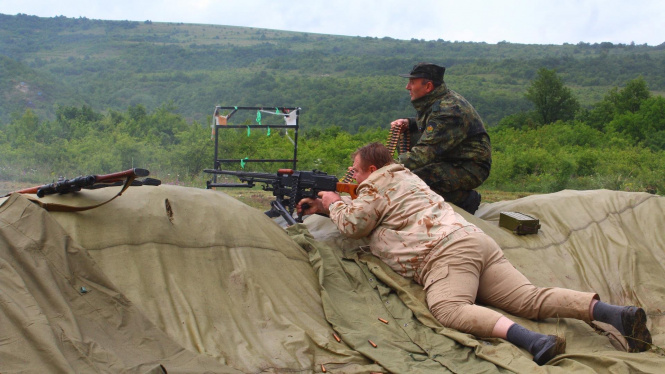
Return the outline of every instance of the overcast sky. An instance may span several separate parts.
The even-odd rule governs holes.
[[[665,42],[665,0],[413,0],[284,0],[110,0],[0,0],[0,13],[12,15],[21,13],[43,17],[62,16],[109,20],[125,20],[229,25],[338,35],[384,37],[408,40],[412,39],[485,42],[493,44],[502,41],[529,44],[598,43],[602,42],[647,44],[653,46]]]

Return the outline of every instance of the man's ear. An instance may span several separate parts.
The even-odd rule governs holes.
[[[428,81],[426,84],[426,89],[427,93],[428,93],[432,92],[435,88],[435,87],[432,81]]]
[[[370,165],[368,168],[368,171],[371,173],[379,169],[374,165]]]

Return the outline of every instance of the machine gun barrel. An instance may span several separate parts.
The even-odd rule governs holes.
[[[205,169],[204,172],[209,173],[236,176],[242,183],[212,183],[207,180],[207,188],[218,187],[239,187],[250,188],[254,187],[256,183],[263,183],[264,185],[263,189],[268,190],[267,185],[272,185],[278,181],[280,173],[276,174],[238,171],[211,169]]]
[[[238,171],[225,170],[211,169],[204,169],[204,172],[207,173],[238,176],[239,179],[247,179],[251,178],[251,179],[274,180],[279,173],[280,175],[280,171],[286,171],[294,172],[290,169],[280,169],[277,174],[269,173],[248,172]]]

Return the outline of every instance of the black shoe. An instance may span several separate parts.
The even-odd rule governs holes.
[[[549,335],[545,338],[540,338],[545,340],[545,342],[538,342],[542,345],[538,351],[534,354],[533,359],[540,367],[552,359],[557,355],[565,353],[566,343],[564,338],[557,336],[553,335]]]
[[[647,316],[643,309],[633,306],[626,306],[621,313],[621,321],[623,329],[623,333],[629,345],[629,352],[642,352],[650,349],[652,342],[652,337],[646,325]]]

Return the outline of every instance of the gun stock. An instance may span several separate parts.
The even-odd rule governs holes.
[[[108,174],[102,175],[95,175],[96,183],[111,183],[126,179],[126,178],[131,177],[137,178],[140,177],[145,177],[149,176],[150,172],[146,169],[138,168],[131,169],[115,173]]]
[[[339,192],[343,192],[348,193],[351,197],[353,199],[357,198],[357,190],[358,184],[337,182],[337,186],[336,191]]]

